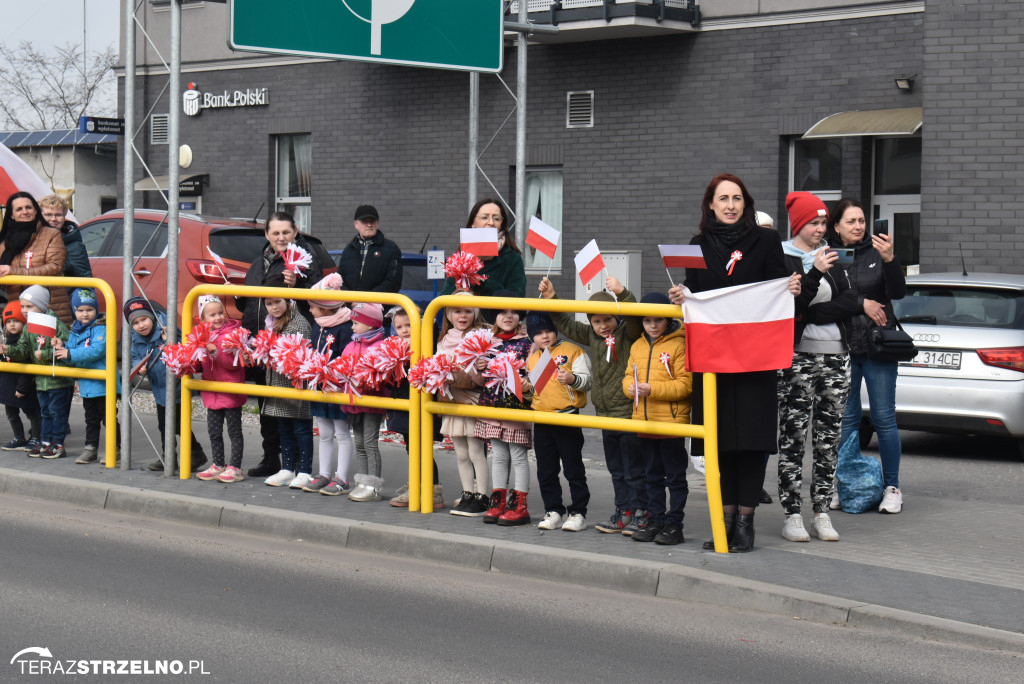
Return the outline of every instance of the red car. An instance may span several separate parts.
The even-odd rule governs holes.
[[[250,264],[257,258],[266,244],[263,223],[239,219],[224,219],[181,213],[179,219],[178,303],[180,324],[181,304],[189,291],[198,284],[214,283],[242,285]],[[135,214],[134,243],[135,261],[133,271],[136,283],[133,294],[142,292],[161,308],[166,304],[168,271],[166,210],[136,209]],[[116,209],[85,222],[80,227],[83,241],[89,256],[94,276],[109,282],[120,303],[122,294],[124,209]],[[241,319],[232,297],[225,297],[227,316]],[[221,267],[213,258],[211,251],[222,258],[228,268]],[[325,273],[337,270],[329,267]],[[117,317],[120,325],[120,312]]]

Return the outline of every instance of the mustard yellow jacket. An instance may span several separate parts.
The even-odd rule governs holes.
[[[692,384],[692,374],[685,370],[685,334],[677,320],[671,319],[668,332],[652,342],[646,332],[633,343],[622,384],[623,391],[627,396],[634,381],[633,369],[636,365],[638,382],[651,384],[650,396],[640,398],[633,410],[632,419],[679,423],[690,423],[690,415]]]

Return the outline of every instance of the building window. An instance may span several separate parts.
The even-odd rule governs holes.
[[[874,195],[920,195],[921,188],[922,139],[918,137],[875,139]]]
[[[311,226],[311,134],[294,134],[276,136],[277,175],[276,186],[277,191],[276,210],[291,213],[299,230],[309,234]]]
[[[821,192],[841,193],[842,185],[842,144],[839,138],[794,140],[791,158],[793,162],[791,190],[796,191],[808,191],[817,194]]]
[[[563,177],[561,167],[533,167],[526,170],[526,221],[521,222],[518,238],[523,249],[525,265],[528,270],[547,272],[550,268],[557,273],[561,268],[563,240],[559,241],[555,257],[551,259],[531,246],[524,244],[531,216],[536,216],[558,231],[562,231]]]

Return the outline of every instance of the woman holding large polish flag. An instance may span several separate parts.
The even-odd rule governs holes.
[[[525,297],[527,282],[523,257],[508,219],[508,213],[504,205],[499,199],[485,198],[473,205],[466,222],[466,228],[496,228],[498,235],[498,255],[481,257],[484,265],[480,273],[487,276],[486,280],[478,286],[473,294],[492,297],[498,290],[507,290],[515,292],[517,297]],[[452,294],[456,289],[455,279],[448,277],[445,282],[441,295]]]
[[[723,505],[730,552],[752,551],[754,541],[753,514],[760,500],[765,474],[765,453],[777,452],[777,382],[775,370],[720,373],[718,379],[719,464]],[[699,232],[689,243],[701,245],[707,269],[687,269],[684,284],[692,293],[788,277],[790,293],[800,294],[800,276],[787,270],[778,232],[758,228],[752,198],[740,179],[730,174],[721,174],[712,179],[704,194]],[[703,423],[703,375],[695,373],[693,378],[692,421]],[[677,285],[668,292],[672,303],[683,304],[683,286]],[[703,454],[703,440],[693,440],[693,452]]]

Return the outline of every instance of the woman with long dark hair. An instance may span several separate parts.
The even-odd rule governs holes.
[[[765,476],[765,454],[777,452],[777,381],[776,370],[718,375],[719,462],[723,507],[730,552],[752,551],[754,541],[753,514],[760,500]],[[775,231],[760,229],[756,223],[753,199],[739,178],[730,174],[721,174],[712,179],[703,196],[700,229],[690,243],[701,245],[707,269],[688,269],[684,285],[693,293],[790,276],[790,291],[795,295],[800,293],[800,276],[787,270],[779,236]],[[695,373],[693,379],[692,414],[694,423],[703,423],[703,375]],[[684,298],[683,287],[678,284],[668,292],[673,303],[682,304]],[[703,440],[693,440],[693,453],[703,454]],[[714,548],[709,542],[704,548]]]
[[[489,296],[500,290],[514,291],[518,297],[524,297],[527,283],[524,261],[521,250],[517,244],[512,227],[509,222],[507,210],[500,200],[492,198],[485,198],[474,204],[465,223],[467,228],[495,227],[498,232],[499,253],[497,257],[483,257],[484,266],[479,273],[487,276],[487,280],[477,287],[473,294]],[[454,278],[447,278],[441,294],[451,294],[456,290]]]
[[[15,192],[8,198],[0,235],[0,277],[9,275],[26,276],[61,276],[66,258],[66,251],[60,231],[51,228],[43,221],[41,208],[32,195],[26,192]],[[74,322],[67,287],[49,287],[50,297],[50,309],[70,328]],[[20,285],[8,285],[7,292],[9,301],[16,301],[24,288]]]

